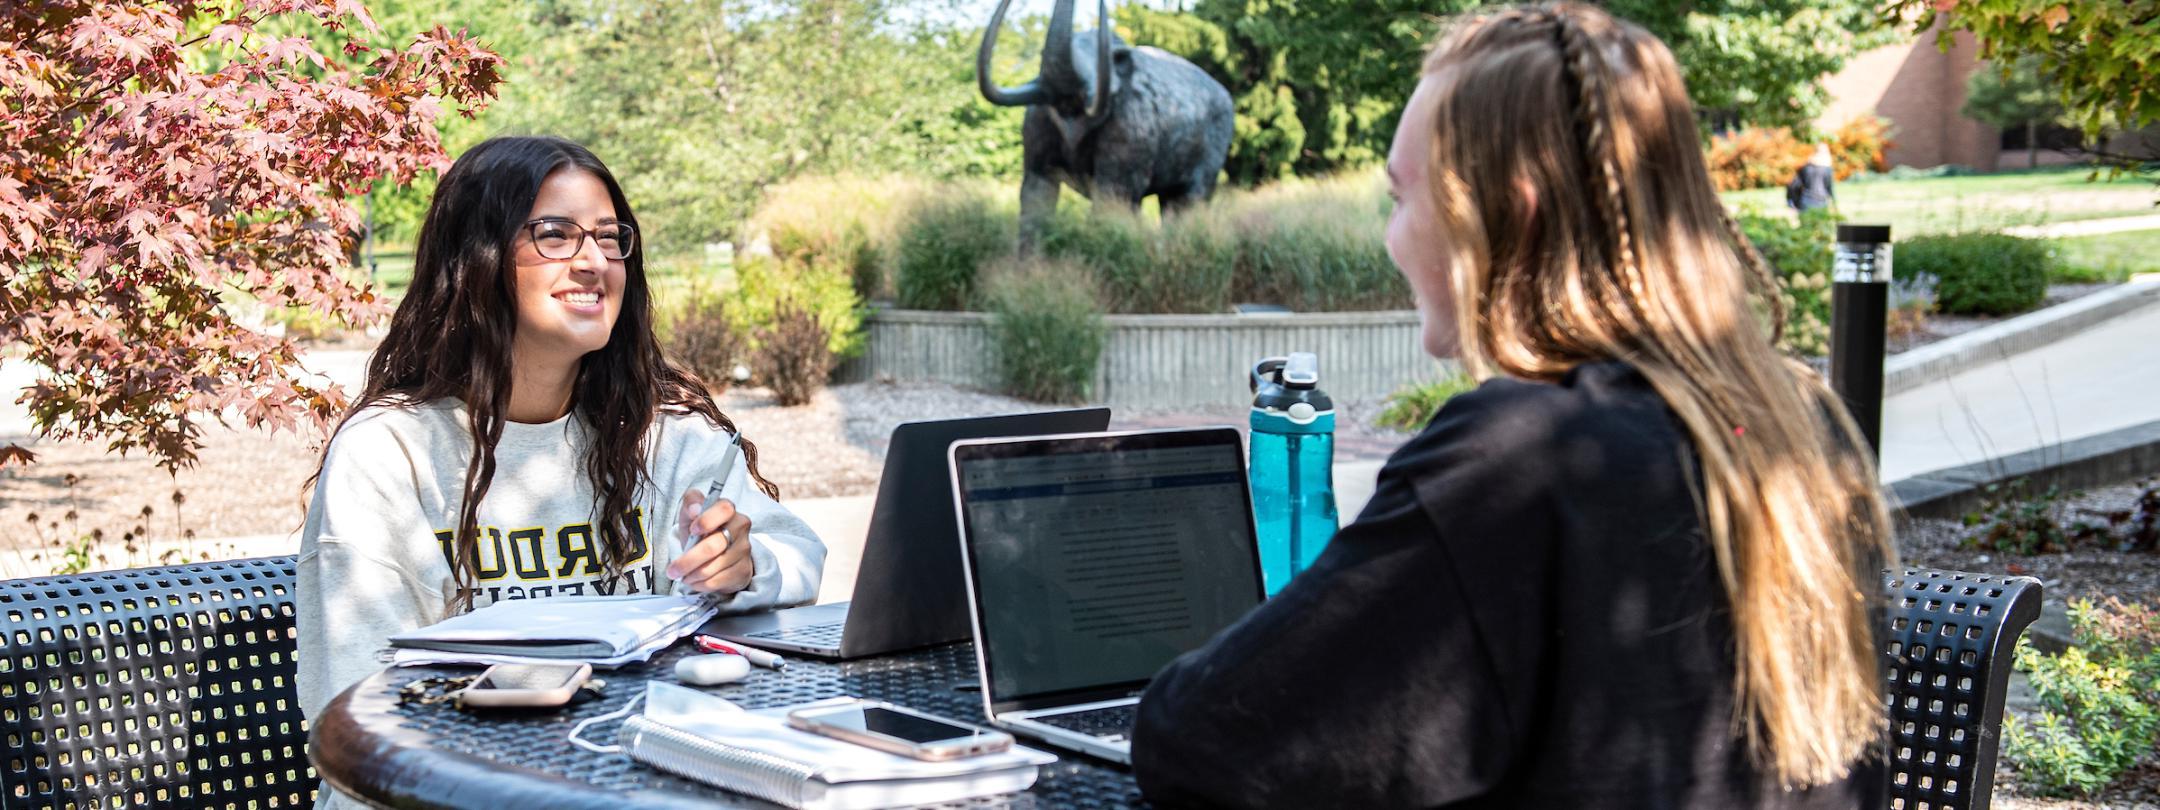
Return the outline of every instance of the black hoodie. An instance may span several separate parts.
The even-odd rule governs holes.
[[[1275,807],[1650,808],[1875,808],[1885,804],[1885,771],[1872,758],[1845,781],[1803,792],[1784,791],[1753,766],[1734,731],[1733,644],[1728,604],[1698,518],[1692,443],[1646,379],[1624,364],[1579,367],[1556,385],[1498,379],[1449,401],[1423,431],[1388,459],[1365,511],[1337,535],[1317,562],[1273,599],[1160,673],[1144,695],[1134,735],[1132,764],[1144,793],[1153,804]]]

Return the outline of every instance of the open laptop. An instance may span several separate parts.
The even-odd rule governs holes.
[[[1263,591],[1241,435],[1231,427],[957,442],[951,449],[954,489],[985,710],[993,724],[1053,745],[1123,763],[1130,763],[1130,731],[1139,695],[1164,664],[1203,643],[1261,603]]]
[[[891,435],[851,601],[716,618],[704,625],[703,632],[752,646],[828,658],[855,658],[965,639],[970,631],[953,514],[943,506],[950,502],[947,447],[955,441],[988,437],[1037,435],[1103,430],[1111,417],[1108,408],[1090,408],[900,424]]]

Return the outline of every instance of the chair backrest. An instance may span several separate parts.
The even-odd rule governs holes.
[[[0,616],[6,620],[0,641],[0,726],[6,733],[0,764],[0,807],[300,807],[312,805],[317,781],[306,757],[306,730],[297,700],[293,603],[294,561],[290,556],[0,582]]]
[[[1888,679],[1890,806],[1894,810],[1986,810],[1990,805],[2002,717],[2016,638],[2041,612],[2042,585],[2032,578],[1910,568],[1885,574],[1890,626],[1885,650]]]

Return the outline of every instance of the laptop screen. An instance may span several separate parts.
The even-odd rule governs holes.
[[[1046,439],[955,447],[956,471],[992,702],[1139,688],[1175,656],[1199,646],[1262,601],[1242,445],[1235,430],[1224,428]]]

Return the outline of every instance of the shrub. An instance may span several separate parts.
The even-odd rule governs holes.
[[[1736,218],[1747,238],[1772,268],[1780,282],[1780,294],[1787,312],[1787,324],[1779,348],[1802,355],[1819,356],[1827,354],[1831,312],[1831,279],[1835,216],[1824,208],[1803,213],[1796,221],[1788,216],[1766,214],[1756,209],[1744,209]]]
[[[994,315],[993,332],[1001,381],[1006,393],[1026,399],[1049,402],[1075,402],[1084,400],[1090,392],[1106,336],[1097,298],[1084,268],[1071,261],[1036,259],[1008,261],[998,264],[984,293],[985,307]]]
[[[1849,120],[1833,132],[1828,143],[1832,153],[1835,179],[1845,181],[1863,174],[1881,173],[1888,170],[1887,151],[1896,143],[1889,137],[1891,126],[1887,120],[1873,115],[1861,115]]]
[[[1133,216],[1111,213],[1097,214],[1089,207],[1066,200],[1053,216],[1044,219],[1039,244],[1043,256],[1060,261],[1052,265],[1036,265],[1026,268],[1026,272],[1045,272],[1049,266],[1065,266],[1067,271],[1097,278],[1105,303],[1112,311],[1124,311],[1123,304],[1131,303],[1143,306],[1150,304],[1139,291],[1148,288],[1150,278],[1158,274],[1148,247],[1155,228]],[[1000,265],[1000,271],[1012,271],[1016,267]]]
[[[1411,303],[1410,292],[1388,258],[1383,240],[1388,202],[1374,175],[1366,173],[1318,181],[1291,180],[1257,191],[1227,192],[1208,204],[1155,224],[1141,217],[1095,213],[1091,203],[1068,193],[1056,214],[1046,219],[1040,244],[1042,255],[1085,266],[1106,311],[1143,313],[1222,312],[1236,299],[1280,304],[1302,312],[1407,308]],[[982,194],[968,195],[942,189],[925,197],[908,215],[889,252],[897,269],[900,306],[949,309],[962,305],[986,257],[1010,255],[1009,233],[1018,226],[1011,211],[998,208]],[[962,239],[956,231],[990,239]]]
[[[1113,312],[1221,312],[1229,309],[1238,268],[1239,246],[1236,231],[1226,218],[1206,210],[1189,212],[1166,223],[1150,247],[1154,271],[1145,275],[1143,284],[1097,276],[1107,290]]]
[[[1810,157],[1814,148],[1786,128],[1747,128],[1734,133],[1713,136],[1705,158],[1715,186],[1720,191],[1782,187]],[[1887,170],[1886,151],[1894,144],[1888,137],[1890,123],[1874,116],[1859,116],[1843,124],[1825,142],[1831,149],[1834,178],[1843,181],[1863,172],[1879,172]]]
[[[1122,313],[1217,313],[1228,308],[1239,249],[1234,235],[1220,220],[1201,210],[1154,227],[1133,216],[1093,213],[1090,209],[1068,204],[1046,222],[1041,242],[1043,255],[1077,264],[1079,271],[1093,276],[1104,308]]]
[[[1747,128],[1733,133],[1713,136],[1705,156],[1714,185],[1720,191],[1779,187],[1789,182],[1797,169],[1808,160],[1810,150],[1786,129]]]
[[[778,404],[788,406],[806,405],[826,381],[836,361],[829,347],[829,333],[812,310],[786,298],[777,304],[772,323],[756,332],[758,346],[753,353],[754,371],[763,382],[773,390]]]
[[[1932,307],[1931,301],[1913,300],[1892,307],[1887,314],[1886,337],[1892,342],[1922,337],[1927,331],[1928,317]]]
[[[1011,253],[1017,226],[1016,216],[980,194],[969,193],[948,186],[923,199],[910,210],[894,241],[895,290],[898,306],[915,309],[958,310],[973,300],[978,272],[988,262]]]
[[[2054,486],[2038,494],[2028,494],[2028,482],[2023,478],[1982,486],[1982,503],[1962,520],[1972,531],[1960,542],[1964,548],[2022,554],[2069,551],[2081,547],[2103,547],[2121,551],[2160,551],[2160,484],[2150,480],[2141,484],[2130,508],[2099,513],[2097,522],[2064,519],[2064,493]]]
[[[745,245],[763,238],[779,260],[798,263],[832,262],[846,270],[858,295],[867,300],[890,294],[884,270],[884,251],[893,237],[895,224],[911,200],[925,191],[923,182],[905,177],[864,178],[842,175],[797,178],[770,188],[756,213],[745,224],[740,238]]]
[[[683,298],[681,305],[662,310],[660,329],[664,348],[669,357],[699,376],[714,397],[724,393],[733,381],[734,370],[743,356],[745,342],[736,324],[730,321],[725,297],[710,289],[696,288]]]
[[[844,268],[831,261],[795,262],[768,257],[744,256],[736,260],[737,287],[732,304],[726,308],[737,333],[750,336],[750,350],[757,350],[763,343],[756,335],[778,322],[783,303],[812,314],[826,335],[828,352],[836,357],[851,357],[860,350],[862,305]]]
[[[1935,279],[1935,300],[1940,311],[1956,314],[2008,315],[2032,309],[2044,299],[2052,254],[2044,241],[1993,233],[1972,233],[1915,237],[1895,245],[1893,269],[1898,278],[1910,280],[1925,276]]]
[[[2160,737],[2160,614],[2151,607],[2110,598],[2099,604],[2084,599],[2072,601],[2069,610],[2075,645],[2055,657],[2041,654],[2022,638],[2016,650],[2016,666],[2027,673],[2041,709],[2029,725],[2013,716],[2005,719],[2004,753],[2018,769],[2021,784],[2042,795],[2090,795],[2101,790],[2152,752]]]
[[[1235,300],[1281,304],[1300,311],[1342,311],[1404,309],[1413,305],[1410,290],[1387,254],[1384,238],[1389,206],[1384,187],[1373,174],[1356,174],[1316,181],[1289,181],[1255,192],[1232,196],[1218,204],[1231,222],[1239,244],[1238,273],[1232,293]]]
[[[1458,394],[1473,390],[1479,385],[1475,380],[1459,372],[1451,372],[1437,380],[1414,383],[1404,386],[1389,396],[1375,423],[1401,431],[1415,431],[1423,428],[1447,400]]]
[[[1387,254],[1383,238],[1384,222],[1323,210],[1250,223],[1241,238],[1240,260],[1242,272],[1240,299],[1284,304],[1299,311],[1345,311],[1408,308],[1411,304],[1409,289]]]
[[[2068,550],[2077,534],[2064,529],[2060,522],[2063,493],[2054,486],[2036,494],[2029,494],[2027,481],[2023,478],[2005,482],[1990,483],[1982,487],[1982,501],[1979,507],[1962,518],[1969,531],[1959,544],[1966,549],[1997,551],[2021,555]]]

